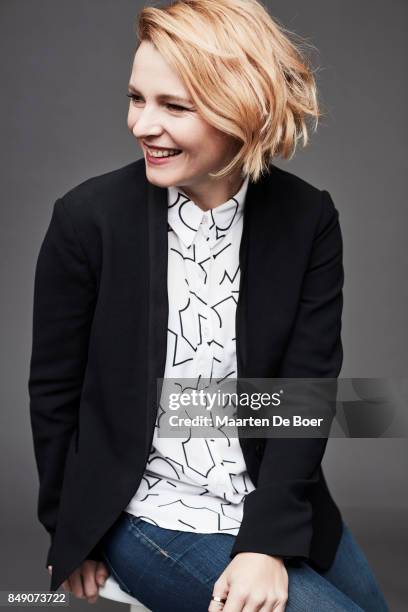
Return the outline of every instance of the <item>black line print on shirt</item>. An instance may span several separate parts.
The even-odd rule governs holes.
[[[206,322],[207,321],[207,317],[206,317],[200,313],[198,315],[199,339],[198,345],[201,345],[203,340],[202,339],[202,320],[203,318]]]
[[[230,199],[235,203],[235,207],[231,210],[225,211],[225,215],[232,212],[232,216],[227,222],[225,226],[223,227],[218,224],[220,220],[220,215],[216,214],[222,210],[218,211],[216,209],[211,209],[211,217],[213,222],[209,229],[212,229],[216,225],[216,239],[218,239],[225,236],[226,234],[221,235],[220,232],[227,232],[233,224],[235,217],[239,207],[239,202],[234,198]],[[218,217],[216,222],[215,217]],[[224,209],[222,211],[224,214]]]
[[[199,262],[197,262],[200,267],[203,271],[205,275],[204,282],[205,285],[207,282],[208,271],[204,268],[203,264],[211,261],[211,257],[208,257],[203,260]]]
[[[187,211],[183,210],[186,206],[190,200],[187,200],[181,204],[178,210],[178,214],[180,219],[185,227],[187,228],[195,234],[199,227],[199,223],[196,227],[191,225],[187,222],[187,218],[183,217],[183,211],[185,215]],[[185,210],[189,210],[188,208]]]
[[[227,270],[224,271],[224,275],[219,283],[220,286],[224,281],[227,277],[230,282],[232,284],[235,280],[236,279],[240,269],[240,265],[239,264],[236,271],[231,277]]]
[[[197,349],[197,346],[193,344],[194,338],[190,338],[190,339],[186,336],[185,327],[183,324],[183,316],[185,315],[187,318],[195,316],[194,311],[192,307],[190,297],[188,300],[187,305],[182,308],[178,310],[180,328],[181,336],[190,346],[195,353]]]
[[[184,256],[182,252],[177,249],[172,247],[170,250],[171,251],[175,252],[180,255],[183,260],[189,260],[193,262],[196,262],[195,249],[195,244],[191,245],[193,248],[193,255],[192,257],[188,256]]]
[[[195,451],[195,440],[191,436],[191,431],[190,433],[190,437],[186,440],[182,442],[182,448],[184,455],[185,459],[185,463],[189,469],[193,471],[203,477],[203,478],[207,478],[209,473],[213,470],[216,464],[207,439],[204,439],[204,443],[208,452],[209,453],[204,456],[199,457],[199,464],[205,471],[201,471],[193,466],[193,458],[196,456]],[[189,449],[192,448],[192,452],[190,454]]]
[[[195,291],[190,290],[189,293],[198,299],[203,305],[207,306],[207,302],[198,296]]]
[[[178,351],[180,351],[181,350],[179,346],[179,339],[183,337],[181,336],[179,337],[177,333],[170,329],[168,329],[169,334],[170,334],[174,337],[173,354],[172,360],[171,362],[173,367],[178,366],[189,361],[193,361],[193,357],[190,357],[177,361],[177,357]],[[191,348],[194,352],[196,349],[190,345]],[[183,340],[189,344],[188,341],[183,338]]]
[[[218,307],[222,304],[225,304],[227,301],[232,300],[237,304],[237,300],[235,296],[231,295],[221,300],[212,306],[211,307],[211,308],[216,314],[218,318],[219,322],[219,327],[222,328],[223,324],[222,325],[223,321],[221,315],[218,311],[216,307]],[[220,309],[222,313],[222,308]]]
[[[220,251],[216,253],[212,256],[214,260],[222,253],[228,248],[232,246],[232,243],[228,243],[230,244],[225,245]]]

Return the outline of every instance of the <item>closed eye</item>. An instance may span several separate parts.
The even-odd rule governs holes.
[[[192,110],[182,106],[174,104],[168,103],[167,102],[166,106],[171,109],[179,112]],[[135,103],[141,100],[141,96],[131,93],[127,93],[126,95]]]

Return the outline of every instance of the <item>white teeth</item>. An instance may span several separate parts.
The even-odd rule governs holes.
[[[167,157],[176,155],[182,151],[177,150],[159,151],[155,150],[147,149],[149,154],[153,157]]]

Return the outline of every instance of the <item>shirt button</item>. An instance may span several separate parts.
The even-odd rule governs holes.
[[[205,225],[208,223],[208,218],[205,216],[203,216],[201,223]]]

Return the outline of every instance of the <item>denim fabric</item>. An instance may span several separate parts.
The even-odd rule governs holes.
[[[123,590],[135,597],[148,608],[154,612],[207,612],[213,590],[213,584],[231,560],[229,556],[236,536],[228,534],[204,534],[160,528],[124,511],[102,540],[102,551],[110,571]],[[335,559],[330,569],[324,572],[317,572],[304,562],[285,562],[289,580],[289,591],[285,612],[390,612],[366,558],[347,525],[343,521],[343,533]]]

